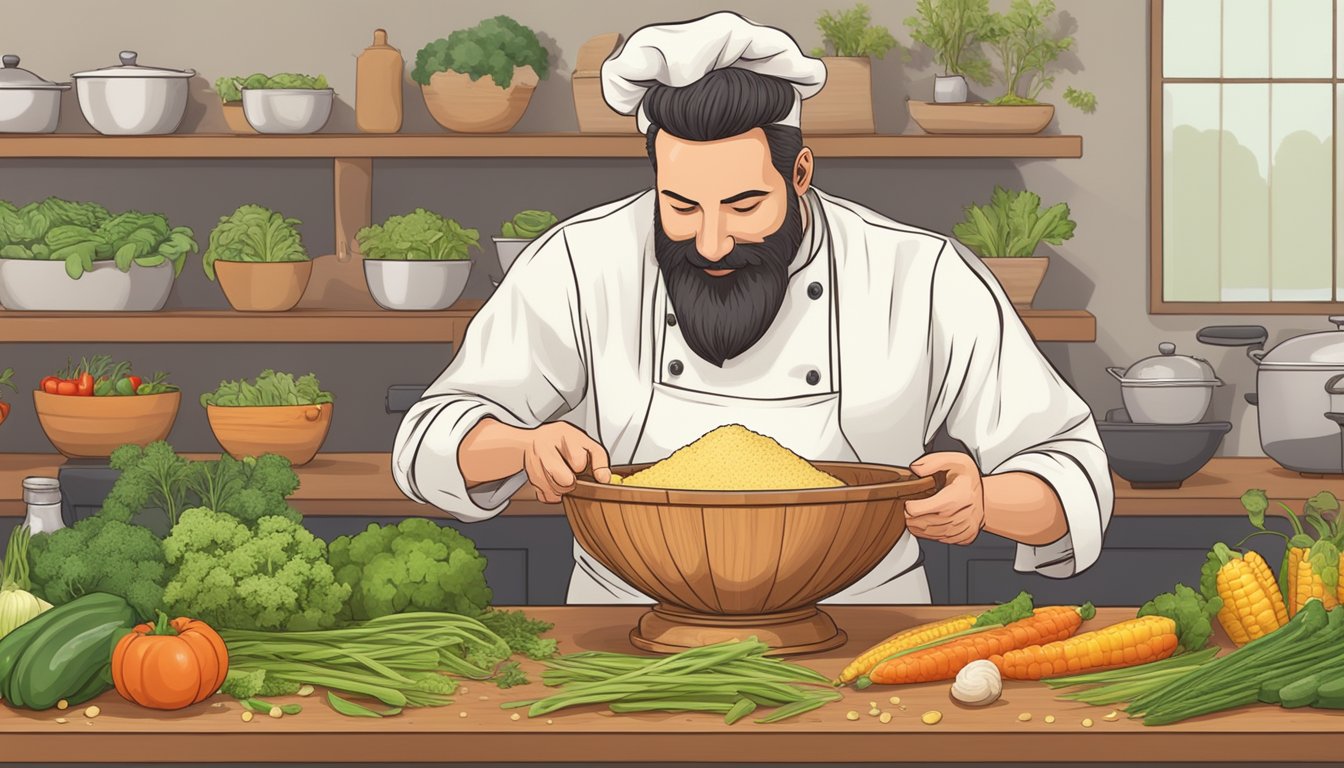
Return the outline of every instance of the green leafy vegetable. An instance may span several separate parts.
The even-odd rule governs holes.
[[[225,513],[201,507],[185,510],[162,546],[173,573],[163,593],[163,603],[172,614],[194,616],[217,628],[308,630],[333,626],[351,592],[349,587],[336,581],[326,557],[326,545],[297,523],[284,517],[264,516],[250,526]]]
[[[468,260],[470,247],[479,249],[479,232],[475,229],[463,228],[458,222],[418,207],[410,214],[389,217],[383,224],[362,228],[356,236],[360,250],[366,258],[392,260]]]
[[[554,214],[548,211],[534,210],[524,210],[515,215],[511,220],[501,225],[501,236],[507,238],[534,239],[548,230],[557,223],[558,219]]]
[[[992,32],[992,17],[987,0],[918,0],[916,7],[917,15],[906,18],[905,23],[910,29],[913,39],[931,49],[936,60],[947,74],[963,76],[970,80],[985,85],[991,82],[991,64],[982,51],[983,40]]]
[[[0,258],[63,261],[69,278],[79,279],[98,262],[114,261],[119,271],[128,272],[132,266],[153,267],[168,262],[172,262],[175,276],[180,275],[187,254],[200,250],[191,229],[184,227],[171,228],[162,214],[129,211],[112,216],[101,205],[49,198],[18,209],[7,203],[0,207]]]
[[[280,696],[297,694],[300,688],[299,683],[270,676],[262,669],[242,670],[231,667],[221,688],[222,693],[238,699],[247,699],[264,696]]]
[[[885,26],[871,26],[870,11],[867,5],[860,3],[850,10],[837,13],[823,12],[816,22],[817,28],[821,31],[825,46],[814,49],[812,56],[871,57],[884,58],[888,51],[900,46]]]
[[[1028,592],[1022,591],[1012,600],[985,611],[976,618],[973,627],[996,626],[1005,625],[1033,616],[1033,598]]]
[[[5,368],[0,373],[0,386],[7,387],[12,391],[17,392],[16,388],[12,381],[14,373],[13,368]]]
[[[535,660],[547,659],[555,655],[557,648],[556,640],[540,637],[553,628],[554,624],[529,617],[521,611],[492,609],[477,617],[481,622],[505,641],[513,652]]]
[[[108,593],[125,599],[141,620],[151,620],[162,601],[166,569],[163,550],[159,540],[149,529],[100,513],[79,521],[70,527],[33,535],[30,543],[31,579],[36,594],[54,605],[61,605],[94,592]]]
[[[327,698],[334,711],[346,716],[378,718],[395,715],[401,712],[401,708],[394,708],[381,712],[373,710],[339,696],[328,690]]]
[[[1159,595],[1143,605],[1136,616],[1160,615],[1171,619],[1177,624],[1178,652],[1191,652],[1204,648],[1213,632],[1212,619],[1222,607],[1222,600],[1216,596],[1209,600],[1186,585],[1178,583],[1172,592]]]
[[[281,73],[273,76],[257,73],[247,77],[233,77],[227,76],[216,79],[215,88],[222,102],[226,104],[242,102],[242,89],[289,89],[324,90],[330,87],[324,75],[313,76],[293,73]]]
[[[501,669],[498,676],[495,680],[497,687],[501,689],[505,689],[522,685],[526,685],[529,681],[525,673],[522,671],[518,662],[508,662]]]
[[[311,405],[331,403],[335,400],[330,392],[321,390],[316,376],[311,373],[296,378],[290,373],[278,373],[271,369],[266,369],[253,381],[242,380],[222,381],[214,392],[203,394],[200,399],[201,406],[278,406]]]
[[[989,206],[971,204],[965,208],[966,218],[953,227],[954,236],[982,258],[1012,258],[1032,256],[1042,241],[1056,246],[1073,237],[1076,224],[1070,217],[1070,209],[1066,203],[1058,203],[1042,212],[1040,196],[1027,190],[1011,193],[996,184]]]
[[[1051,65],[1065,52],[1072,48],[1074,39],[1065,35],[1058,37],[1049,29],[1055,10],[1054,0],[1013,0],[1007,14],[993,13],[984,37],[996,53],[1002,68],[1003,93],[990,103],[1002,105],[1035,104],[1041,92],[1053,85],[1055,77],[1047,73]],[[1096,107],[1096,95],[1070,87],[1065,94],[1066,101],[1085,112],[1094,112]]]
[[[241,206],[231,215],[222,217],[210,235],[209,244],[203,258],[203,266],[207,275],[211,280],[215,279],[214,263],[219,260],[238,262],[265,262],[270,263],[303,261],[309,259],[297,228],[301,221],[257,205],[247,204]]]
[[[473,28],[454,31],[446,40],[441,38],[428,44],[417,53],[416,62],[411,74],[413,81],[428,86],[434,73],[452,71],[470,76],[473,81],[489,75],[498,87],[506,89],[511,86],[515,67],[531,67],[542,81],[549,76],[548,53],[532,30],[503,15],[482,21]]]

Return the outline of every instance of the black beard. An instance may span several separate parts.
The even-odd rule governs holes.
[[[777,316],[785,297],[789,279],[789,268],[801,245],[804,234],[799,196],[789,189],[786,219],[777,231],[765,237],[762,243],[738,243],[720,262],[709,261],[698,253],[694,239],[674,242],[663,231],[660,213],[655,205],[655,253],[681,333],[687,344],[697,355],[717,366],[747,351],[764,336]],[[733,269],[733,273],[717,277],[705,273],[705,269]]]

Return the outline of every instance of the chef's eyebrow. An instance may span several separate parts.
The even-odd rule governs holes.
[[[691,206],[698,206],[699,204],[695,201],[669,190],[663,190],[662,194],[677,200]]]
[[[719,201],[722,204],[728,205],[752,198],[768,196],[768,192],[760,190],[748,190]],[[662,194],[675,199],[688,205],[697,206],[700,204],[695,201],[669,190],[663,190]]]

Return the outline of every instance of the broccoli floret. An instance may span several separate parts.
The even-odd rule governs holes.
[[[244,699],[262,696],[280,696],[297,694],[301,684],[269,674],[263,669],[242,670],[235,668],[230,668],[220,689],[223,694],[239,699]]]
[[[216,627],[265,630],[305,630],[332,627],[350,594],[350,586],[337,582],[326,558],[326,545],[297,523],[279,516],[265,516],[249,527],[230,515],[205,508],[187,509],[162,545],[169,564],[176,569],[164,592],[164,602],[171,613],[196,617]]]
[[[165,556],[160,540],[146,528],[107,516],[96,515],[77,522],[71,527],[34,535],[30,543],[31,578],[35,593],[55,606],[94,592],[103,592],[123,597],[142,620],[151,620],[162,601],[165,581]]]
[[[1190,652],[1204,647],[1212,634],[1212,618],[1222,608],[1222,600],[1216,596],[1208,601],[1198,592],[1178,582],[1172,593],[1163,593],[1143,605],[1137,615],[1141,617],[1151,615],[1167,616],[1177,624],[1178,648],[1179,652]]]
[[[288,505],[286,499],[299,487],[299,481],[286,458],[273,454],[265,454],[259,457],[247,457],[241,460],[223,454],[217,461],[192,462],[189,474],[189,483],[201,506],[231,515],[248,525],[266,516],[280,516],[297,523],[302,519],[299,513]]]
[[[340,536],[330,545],[330,561],[339,581],[353,590],[345,617],[359,621],[410,611],[434,611],[476,616],[486,609],[493,594],[484,579],[485,558],[478,553],[473,542],[455,530],[421,518],[410,518],[394,526],[371,525],[357,536]]]
[[[492,609],[478,618],[482,623],[507,643],[513,652],[535,660],[547,659],[555,655],[557,648],[556,640],[548,638],[544,639],[539,636],[552,629],[554,624],[527,617],[524,612]]]

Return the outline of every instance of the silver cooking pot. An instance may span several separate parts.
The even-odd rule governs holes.
[[[1199,330],[1198,339],[1203,343],[1224,346],[1247,346],[1250,358],[1258,364],[1256,392],[1246,395],[1247,402],[1257,407],[1261,446],[1265,453],[1285,468],[1305,474],[1344,474],[1344,441],[1341,437],[1341,425],[1334,417],[1344,412],[1344,316],[1332,316],[1328,320],[1337,326],[1336,330],[1310,333],[1286,340],[1267,352],[1263,349],[1269,337],[1265,328],[1258,326],[1217,326]]]
[[[53,133],[58,125],[60,102],[62,92],[70,89],[70,83],[55,83],[48,81],[25,69],[19,67],[20,59],[17,55],[3,55],[0,70],[0,133]]]
[[[1106,369],[1121,385],[1123,402],[1132,422],[1142,424],[1196,424],[1203,419],[1211,402],[1213,388],[1224,385],[1207,362],[1199,358],[1176,354],[1176,346],[1169,342],[1159,344],[1159,354],[1138,361],[1127,369],[1112,367]]]

